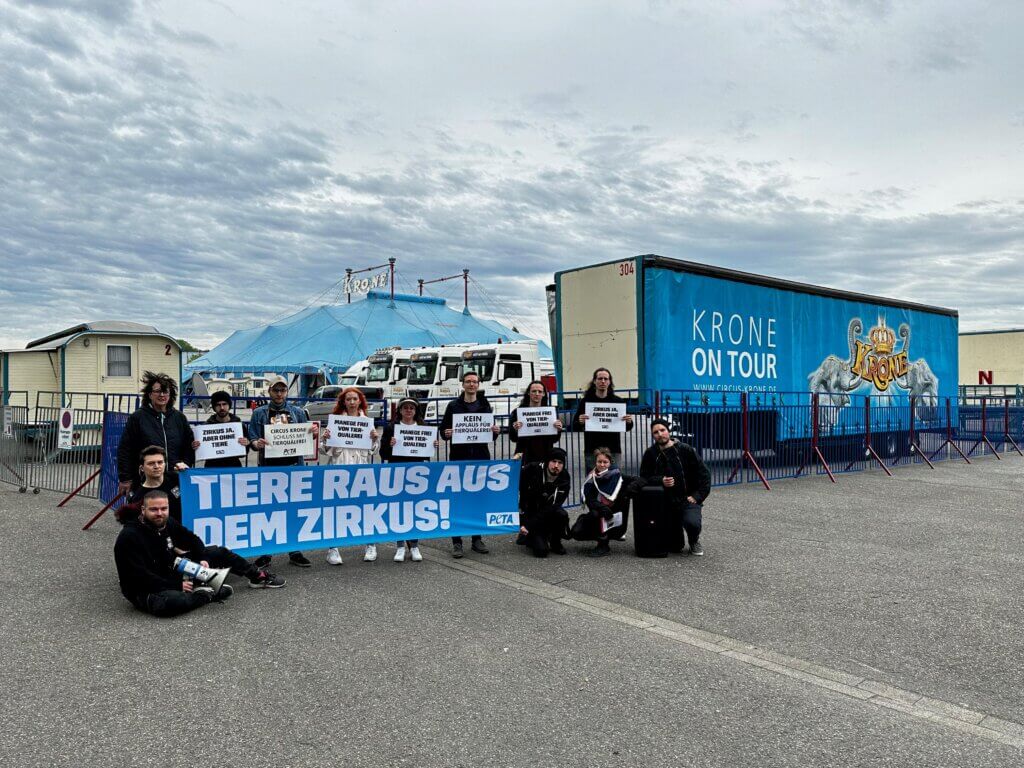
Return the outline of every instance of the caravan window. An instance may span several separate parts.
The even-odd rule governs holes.
[[[106,377],[130,377],[132,373],[131,354],[131,346],[127,345],[108,345],[106,348]]]

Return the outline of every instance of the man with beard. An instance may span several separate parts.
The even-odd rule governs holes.
[[[271,424],[294,424],[307,422],[306,416],[301,408],[287,403],[288,385],[284,378],[278,375],[268,376],[270,402],[254,410],[248,427],[249,449],[259,453],[259,466],[303,466],[305,462],[302,456],[269,458],[265,457],[265,449],[268,442],[264,435],[264,427]],[[298,567],[309,568],[313,564],[299,551],[289,552],[289,563]],[[271,557],[264,555],[256,560],[257,565],[265,567],[271,563]],[[313,437],[317,440],[319,432],[319,422],[313,422]]]
[[[284,580],[266,571],[258,569],[230,550],[222,547],[206,547],[197,536],[168,517],[168,494],[159,490],[151,490],[143,497],[139,518],[127,521],[118,536],[114,548],[115,561],[122,594],[138,609],[152,615],[164,617],[179,615],[214,601],[224,601],[234,592],[226,583],[217,591],[208,586],[198,585],[174,570],[175,558],[183,557],[211,568],[229,567],[232,573],[246,576],[252,588],[279,588],[285,585]]]
[[[543,463],[535,462],[524,465],[520,479],[520,535],[517,542],[528,546],[536,557],[543,558],[548,556],[549,551],[562,555],[567,554],[562,542],[567,532],[568,515],[563,506],[569,494],[571,481],[565,466],[567,454],[563,449],[555,447],[549,450],[547,461]]]
[[[622,449],[621,434],[616,432],[607,432],[585,431],[586,422],[589,418],[586,413],[586,403],[610,404],[627,402],[615,393],[612,373],[606,368],[599,368],[594,371],[592,380],[579,402],[572,422],[575,428],[584,429],[583,443],[587,472],[591,471],[594,467],[595,450],[605,446],[612,454],[612,465],[621,469]],[[626,431],[632,430],[634,425],[633,415],[627,413],[624,417]]]
[[[212,394],[210,400],[214,413],[207,419],[206,424],[212,424],[241,423],[241,419],[231,411],[232,399],[228,392],[221,390]],[[204,468],[220,468],[224,467],[239,468],[243,466],[241,457],[235,456],[206,459],[204,464]],[[245,447],[249,446],[249,439],[244,436],[238,439],[239,444]],[[198,440],[193,440],[192,446],[193,450],[198,449],[200,444]]]
[[[677,514],[688,540],[691,554],[697,556],[706,554],[700,540],[702,526],[702,506],[711,489],[711,477],[708,469],[692,446],[672,439],[668,422],[660,417],[650,422],[654,444],[645,451],[641,461],[640,474],[645,484],[664,488],[666,509]]]

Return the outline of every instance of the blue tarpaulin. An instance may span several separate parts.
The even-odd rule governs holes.
[[[445,299],[396,294],[393,301],[388,292],[370,291],[365,299],[346,304],[309,307],[269,325],[234,332],[222,343],[184,367],[187,372],[240,372],[314,373],[320,371],[341,372],[381,348],[432,346],[453,343],[491,343],[524,340],[529,338],[494,321],[473,316],[468,310],[458,311],[448,308]],[[540,357],[551,357],[551,351],[547,344],[539,342]]]

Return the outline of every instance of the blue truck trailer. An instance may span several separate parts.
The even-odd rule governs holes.
[[[817,286],[652,255],[645,255],[555,273],[554,295],[555,362],[558,379],[564,390],[583,386],[599,365],[612,369],[618,389],[634,390],[637,403],[648,407],[656,396],[662,408],[674,402],[730,405],[747,392],[760,449],[809,438],[813,429],[824,435],[854,436],[864,432],[870,417],[862,405],[899,407],[915,401],[914,423],[923,430],[945,422],[944,404],[949,397],[955,409],[958,378],[958,314],[955,310]],[[696,408],[688,408],[688,429],[701,431],[706,449],[736,432],[724,419],[735,418],[735,408],[725,407],[699,421]],[[806,406],[814,394],[820,409],[815,419]],[[879,434],[879,443],[899,442],[897,436]],[[880,275],[879,286],[896,286],[890,276]]]

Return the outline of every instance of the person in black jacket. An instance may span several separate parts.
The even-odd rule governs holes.
[[[231,412],[232,400],[231,396],[228,392],[221,390],[212,394],[210,398],[211,406],[214,412],[207,420],[207,424],[241,423],[241,419],[235,414]],[[244,465],[240,456],[229,456],[216,458],[206,459],[204,463],[204,468],[239,468]],[[249,446],[249,439],[243,435],[237,442],[244,447]],[[193,440],[192,445],[193,450],[198,449],[200,444],[198,440]]]
[[[461,396],[450,401],[447,406],[441,424],[442,434],[445,440],[451,440],[453,433],[453,418],[454,414],[485,413],[493,413],[492,407],[484,395],[479,395],[479,377],[477,373],[470,371],[463,374],[462,380],[463,392]],[[485,461],[491,459],[489,447],[486,443],[470,443],[466,444],[451,444],[447,458],[451,461],[468,460]],[[474,535],[471,544],[473,551],[484,554],[489,552],[480,535]],[[464,557],[462,537],[452,537],[453,557],[458,558]],[[496,423],[492,428],[492,440],[495,440],[500,432],[500,428]]]
[[[206,547],[197,536],[168,517],[168,494],[158,490],[151,490],[144,496],[139,517],[125,523],[115,542],[114,555],[122,594],[138,609],[156,616],[175,616],[229,596],[233,590],[225,584],[217,594],[209,587],[193,585],[191,580],[174,571],[175,558],[184,557],[212,568],[229,567],[233,573],[246,576],[252,588],[276,588],[285,586],[284,580],[268,572],[256,568],[226,547]]]
[[[598,368],[594,372],[591,382],[577,406],[573,420],[573,429],[584,429],[588,417],[586,413],[586,403],[608,404],[613,403],[626,403],[624,399],[615,394],[612,373],[606,368]],[[613,466],[620,467],[622,457],[622,446],[620,433],[610,432],[584,431],[584,450],[587,472],[593,470],[595,451],[603,446],[611,452]],[[633,416],[627,413],[624,417],[627,432],[633,429]]]
[[[379,448],[379,454],[382,460],[389,463],[423,462],[429,459],[421,457],[395,456],[393,450],[396,443],[395,432],[395,424],[403,424],[410,426],[422,426],[423,421],[420,416],[419,403],[416,399],[407,397],[401,400],[398,404],[393,422],[386,425],[384,429]],[[407,548],[412,562],[421,562],[423,558],[418,546],[418,540],[411,539],[396,542],[396,553],[394,557],[394,562],[404,562]],[[439,441],[435,439],[434,444],[435,451],[439,444]]]
[[[159,490],[167,494],[169,503],[169,517],[179,524],[182,520],[180,482],[179,473],[166,471],[166,454],[161,446],[148,446],[141,451],[140,456],[139,476],[126,496],[122,505],[116,512],[117,519],[123,524],[138,517],[141,511],[143,498],[152,490]]]
[[[533,462],[543,463],[547,459],[550,449],[559,441],[563,425],[560,419],[555,419],[550,425],[557,431],[551,435],[537,435],[521,437],[519,431],[523,425],[519,418],[519,408],[528,408],[549,406],[547,391],[542,381],[532,381],[527,387],[523,397],[517,408],[512,411],[510,418],[509,438],[515,446],[516,453],[524,465]]]
[[[190,424],[184,415],[173,407],[178,390],[176,381],[166,374],[145,371],[143,377],[143,405],[129,416],[118,447],[118,491],[123,494],[129,491],[136,473],[139,454],[145,446],[156,445],[164,447],[170,468],[179,470],[194,465],[193,435]]]
[[[536,557],[542,558],[547,557],[549,551],[562,555],[567,554],[561,540],[567,536],[568,515],[563,506],[569,494],[571,483],[569,473],[565,470],[566,452],[558,447],[550,449],[546,462],[527,463],[523,467],[520,480],[520,538],[517,542],[528,546]]]
[[[711,489],[711,477],[708,469],[692,446],[672,439],[668,422],[660,418],[652,420],[651,427],[654,444],[645,451],[641,461],[640,474],[645,484],[664,487],[666,496],[666,507],[679,513],[682,527],[686,534],[692,555],[704,556],[704,549],[700,541],[702,526],[702,506]]]

